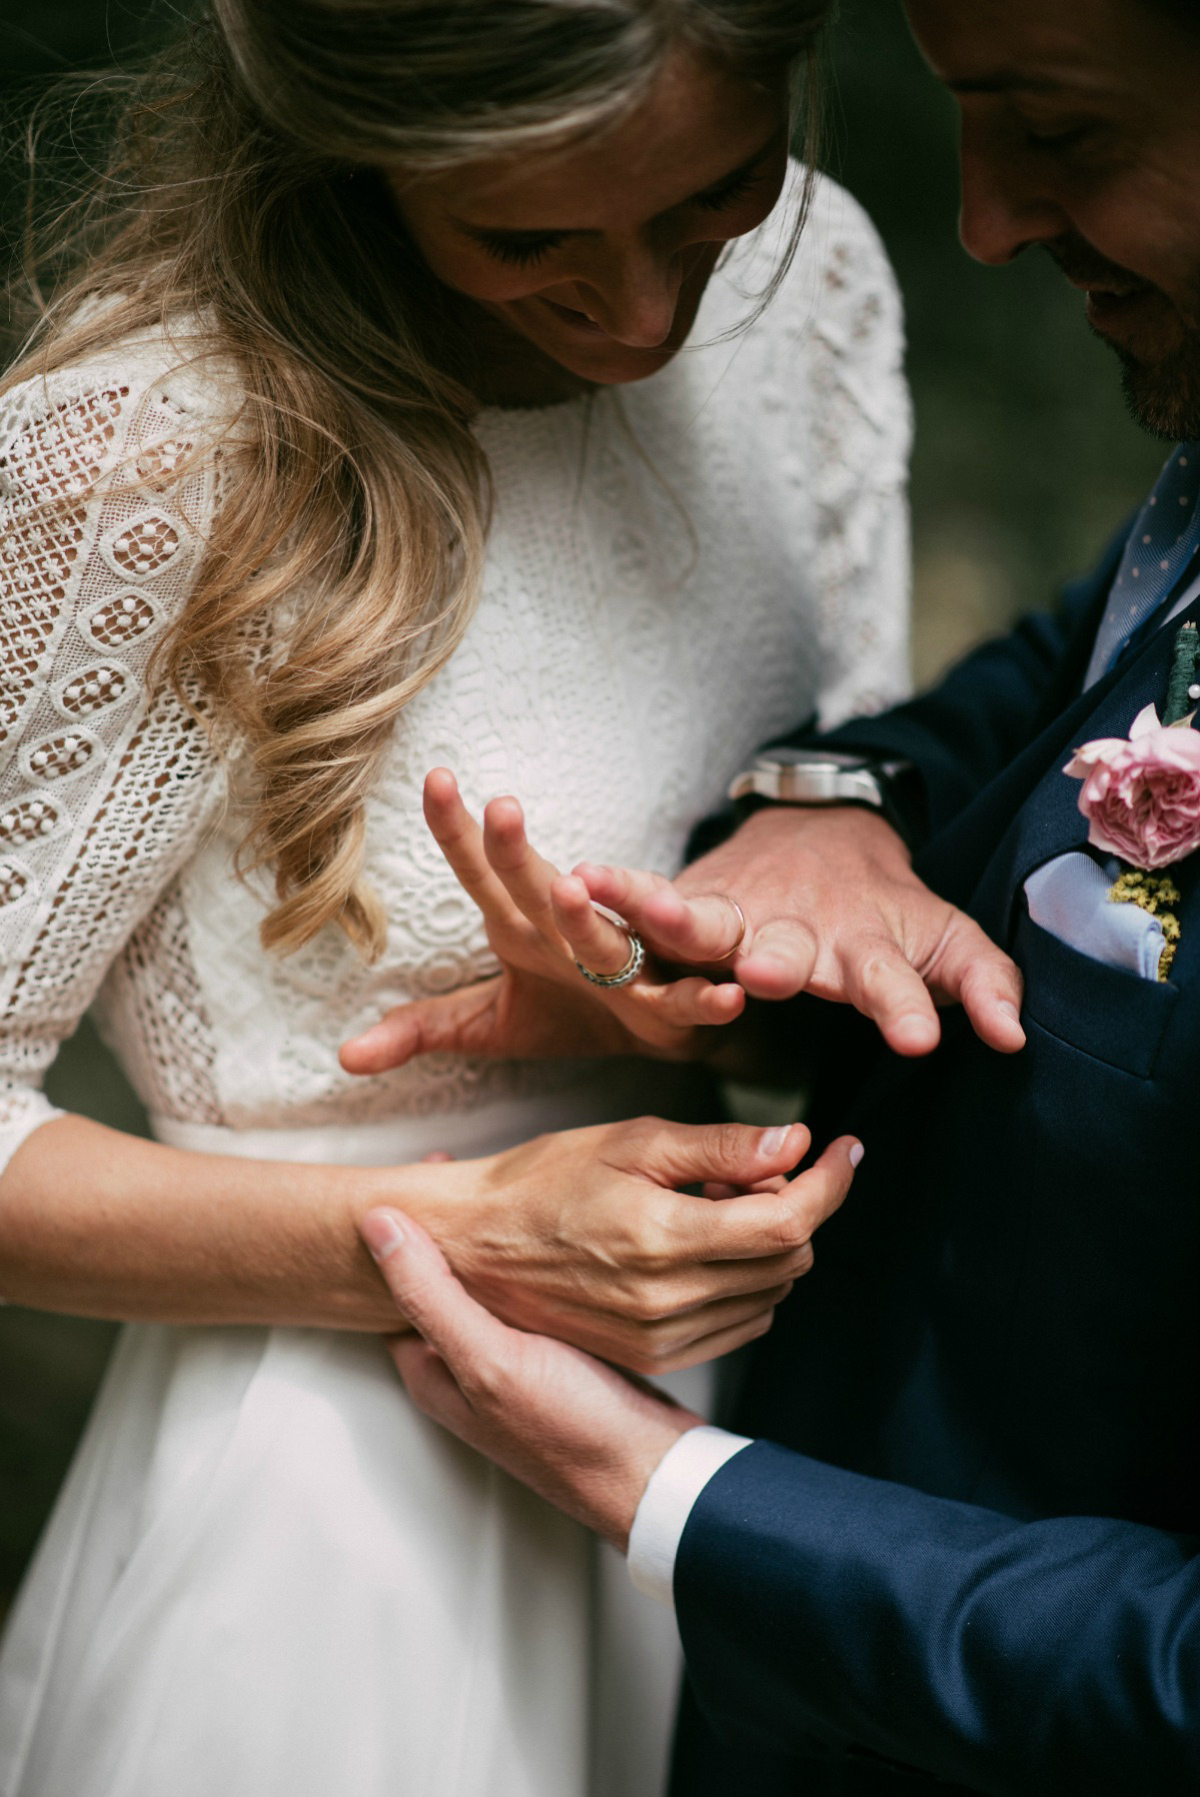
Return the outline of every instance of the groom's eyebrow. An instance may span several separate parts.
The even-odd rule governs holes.
[[[1095,80],[1077,70],[1065,68],[1055,73],[1008,69],[977,76],[941,75],[943,82],[955,95],[978,95],[1001,96],[1015,93],[1036,94],[1061,94],[1065,92],[1087,98],[1096,98],[1104,90]]]

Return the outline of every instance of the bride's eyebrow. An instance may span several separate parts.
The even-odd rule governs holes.
[[[676,204],[687,205],[712,197],[727,188],[733,187],[756,171],[776,147],[782,132],[777,128],[757,152],[740,164],[709,183],[704,187]]]
[[[665,210],[671,211],[707,200],[751,177],[777,146],[782,134],[781,128],[776,127],[761,147],[741,163]],[[592,236],[601,234],[597,229],[545,226],[508,228],[477,224],[452,215],[451,222],[470,236],[483,238],[490,242],[508,239],[517,240],[543,237]]]

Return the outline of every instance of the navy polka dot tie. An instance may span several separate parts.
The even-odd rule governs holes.
[[[1169,598],[1189,568],[1200,574],[1200,441],[1182,444],[1168,460],[1151,495],[1139,515],[1125,549],[1098,632],[1085,683],[1088,687],[1112,666],[1124,645],[1146,620]]]

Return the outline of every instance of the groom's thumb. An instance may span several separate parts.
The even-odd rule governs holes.
[[[368,1211],[359,1229],[389,1288],[398,1308],[428,1344],[437,1350],[460,1381],[472,1384],[477,1365],[494,1351],[496,1332],[505,1328],[470,1297],[454,1275],[443,1254],[424,1229],[405,1214],[389,1207]]]

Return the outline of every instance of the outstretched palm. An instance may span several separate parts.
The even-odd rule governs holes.
[[[733,1021],[744,1009],[745,995],[736,984],[716,984],[698,975],[663,980],[653,962],[627,987],[601,988],[588,985],[578,973],[577,960],[601,975],[618,972],[628,960],[628,934],[595,908],[582,879],[561,875],[529,845],[520,804],[512,798],[494,800],[487,808],[482,829],[463,804],[453,774],[440,768],[427,777],[424,798],[425,819],[461,885],[479,908],[502,973],[456,992],[397,1007],[365,1034],[342,1047],[342,1063],[350,1073],[376,1073],[436,1050],[491,1057],[525,1058],[643,1053],[671,1059],[697,1058],[704,1050],[707,1030]]]

